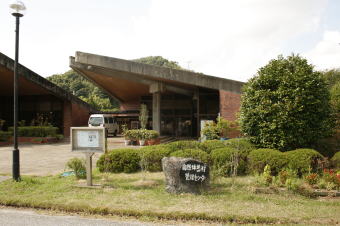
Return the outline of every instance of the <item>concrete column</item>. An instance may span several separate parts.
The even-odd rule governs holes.
[[[160,109],[161,97],[161,93],[159,92],[154,92],[153,95],[153,106],[152,110],[153,112],[152,116],[153,126],[153,130],[156,130],[159,134],[160,132],[160,124],[161,120]]]

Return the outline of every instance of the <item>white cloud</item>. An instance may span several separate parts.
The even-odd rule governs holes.
[[[20,47],[20,61],[26,66],[44,76],[62,72],[68,70],[68,56],[73,55],[76,50],[126,59],[131,59],[153,55],[159,55],[179,62],[182,66],[187,67],[190,60],[190,69],[207,74],[238,80],[245,81],[256,73],[257,69],[265,64],[271,59],[284,52],[297,52],[292,49],[286,49],[288,41],[307,33],[312,33],[320,27],[321,17],[329,0],[156,0],[152,0],[149,9],[143,12],[147,7],[140,9],[141,1],[93,1],[75,0],[71,2],[66,0],[60,0],[49,6],[47,11],[42,10],[43,0],[27,0],[28,14],[22,19]],[[0,37],[0,51],[13,57],[14,41],[13,18],[5,13],[4,7],[0,7],[0,19],[4,35]]]
[[[322,40],[311,50],[303,54],[307,59],[311,61],[311,63],[315,65],[317,70],[322,70],[336,68],[340,68],[340,31],[325,31]]]
[[[187,67],[187,61],[191,61],[190,68],[200,72],[222,77],[245,81],[256,73],[257,69],[281,53],[285,41],[306,32],[315,31],[319,24],[320,17],[326,5],[327,0],[270,0],[260,0],[256,1],[250,0],[236,1],[214,0],[207,1],[201,0],[185,0],[160,1],[154,0],[147,17],[135,19],[135,33],[131,38],[136,41],[133,50],[137,53],[152,55],[159,55],[179,61],[183,66]]]

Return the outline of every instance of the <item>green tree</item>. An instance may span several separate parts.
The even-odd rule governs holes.
[[[48,80],[64,89],[69,92],[80,98],[95,108],[102,111],[111,111],[116,110],[119,106],[117,101],[109,97],[106,93],[83,77],[71,69],[63,74],[57,74],[47,77]]]
[[[308,64],[307,60],[297,55],[292,55],[285,58],[280,56],[276,59],[272,60],[265,66],[260,68],[256,76],[251,79],[244,87],[242,98],[240,119],[242,132],[249,137],[252,142],[258,146],[266,148],[272,148],[284,151],[304,147],[311,147],[320,139],[331,135],[333,125],[331,114],[331,108],[329,103],[330,97],[326,82],[322,77],[320,72],[314,71],[313,66]]]
[[[149,57],[145,57],[133,60],[134,61],[140,63],[148,64],[163,67],[168,67],[168,68],[184,70],[185,69],[180,66],[179,66],[177,62],[173,61],[170,61],[166,59],[161,56],[147,56]]]

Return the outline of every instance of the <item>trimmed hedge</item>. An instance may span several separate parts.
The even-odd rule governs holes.
[[[168,149],[163,146],[165,145],[157,145],[153,146],[148,146],[143,148],[139,150],[140,159],[140,164],[143,170],[146,170],[151,172],[155,172],[162,171],[162,164],[161,162],[162,158],[167,157],[170,155],[171,151]]]
[[[8,141],[11,136],[13,135],[13,132],[1,131],[0,132],[0,141]]]
[[[238,164],[238,168],[237,173],[240,174],[245,174],[247,168],[245,159],[241,154],[240,150],[235,149],[231,147],[223,147],[223,148],[212,150],[211,155],[212,169],[214,173],[220,176],[231,176],[232,172],[232,164],[233,166],[232,158],[238,155],[239,159]]]
[[[47,126],[26,126],[24,127],[18,127],[18,136],[23,137],[56,137],[58,132],[58,128],[57,127]],[[13,133],[13,127],[9,127],[9,131]]]
[[[244,138],[233,138],[235,139],[230,139],[225,141],[225,145],[232,148],[239,150],[241,154],[245,157],[249,155],[250,152],[256,149],[254,145],[248,140],[250,139]]]
[[[164,146],[170,150],[172,152],[179,151],[177,150],[192,149],[199,149],[200,143],[197,141],[185,140],[181,140],[183,141],[177,141],[169,143],[165,145]]]
[[[209,154],[215,149],[217,149],[225,147],[225,143],[224,141],[216,140],[207,140],[199,144],[199,149],[200,149],[204,151]]]
[[[192,158],[199,161],[206,163],[209,163],[209,155],[205,152],[199,149],[183,149],[185,150],[181,150],[174,152],[171,153],[170,156],[177,157],[188,158]]]
[[[139,150],[133,149],[115,149],[105,154],[100,156],[100,157],[96,164],[99,169],[100,172],[105,172],[120,173],[122,172],[127,173],[131,173],[136,172],[141,169],[140,168],[140,164],[139,164],[141,159],[139,154]]]
[[[307,173],[311,170],[312,172],[316,172],[318,169],[318,160],[322,160],[324,158],[323,157],[320,153],[315,150],[311,149],[295,149],[297,150],[290,151],[283,153],[287,156],[288,160],[287,168],[291,169],[297,172],[299,176],[301,176],[306,173]]]
[[[273,175],[275,175],[283,169],[287,168],[292,170],[296,172],[300,176],[309,172],[309,171],[316,172],[318,169],[318,161],[322,160],[323,156],[315,150],[311,149],[298,149],[291,151],[285,152],[281,152],[277,150],[271,149],[258,149],[251,152],[248,157],[249,161],[249,167],[253,172],[262,173],[264,168],[267,164],[270,165]]]
[[[272,149],[258,149],[250,152],[248,156],[248,160],[249,166],[250,171],[257,173],[262,173],[264,169],[264,168],[267,164],[270,165],[272,172],[273,175],[277,175],[281,170],[287,166],[288,159],[287,159],[286,155],[278,150]]]
[[[340,151],[338,152],[336,152],[332,158],[331,161],[332,159],[332,163],[336,169],[340,169]]]

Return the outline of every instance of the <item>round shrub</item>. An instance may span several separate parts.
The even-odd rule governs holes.
[[[238,161],[237,174],[244,174],[246,171],[246,162],[242,156],[240,154],[239,150],[229,147],[224,147],[222,148],[216,149],[212,151],[210,157],[211,157],[212,167],[212,171],[216,174],[220,176],[231,176],[232,174],[232,167],[236,165],[234,164]]]
[[[189,149],[199,149],[199,147],[200,143],[197,141],[187,140],[183,140],[181,141],[177,141],[166,144],[165,147],[169,149],[172,152],[180,150]]]
[[[286,152],[285,154],[288,159],[288,168],[289,168],[297,172],[299,176],[301,176],[306,173],[307,173],[311,170],[313,171],[311,172],[316,172],[318,169],[318,161],[322,161],[323,157],[320,153],[312,149],[297,149],[295,150]]]
[[[335,153],[331,160],[332,160],[332,163],[336,169],[340,169],[340,151],[336,153]]]
[[[225,140],[225,145],[232,148],[239,150],[242,155],[244,156],[248,156],[249,153],[255,149],[256,149],[254,145],[248,140],[250,139],[244,138],[233,138],[235,139],[230,139],[226,141]]]
[[[199,148],[204,151],[208,153],[208,154],[211,153],[212,150],[221,148],[225,147],[225,145],[224,141],[216,140],[207,140],[199,144]]]
[[[252,151],[251,151],[249,155],[248,156],[248,161],[250,170],[256,173],[262,173],[266,165],[270,165],[272,174],[277,175],[281,170],[287,166],[287,159],[286,154],[274,149],[257,149]]]
[[[320,139],[327,137],[331,134],[334,122],[332,122],[329,89],[321,73],[315,70],[312,65],[308,63],[306,59],[294,54],[285,58],[281,55],[276,59],[271,60],[268,64],[258,70],[257,75],[248,81],[243,88],[243,92],[240,113],[240,119],[242,131],[245,135],[249,136],[252,142],[261,147],[277,149],[284,151],[291,150],[302,147],[310,147]]]
[[[192,158],[199,161],[206,163],[210,162],[209,161],[209,155],[205,152],[201,150],[197,149],[186,149],[182,150],[176,151],[170,154],[170,156],[177,157],[188,158]]]
[[[138,153],[139,150],[133,149],[114,149],[106,154],[102,155],[97,162],[97,168],[98,166],[100,172],[107,172],[118,173],[122,172],[127,173],[137,172],[140,168],[139,161],[140,163],[140,157]]]
[[[143,148],[139,150],[140,159],[140,164],[142,169],[145,170],[152,172],[162,171],[162,165],[161,161],[163,157],[168,157],[171,152],[170,150],[166,148],[162,145],[157,145],[153,146],[148,146]]]

